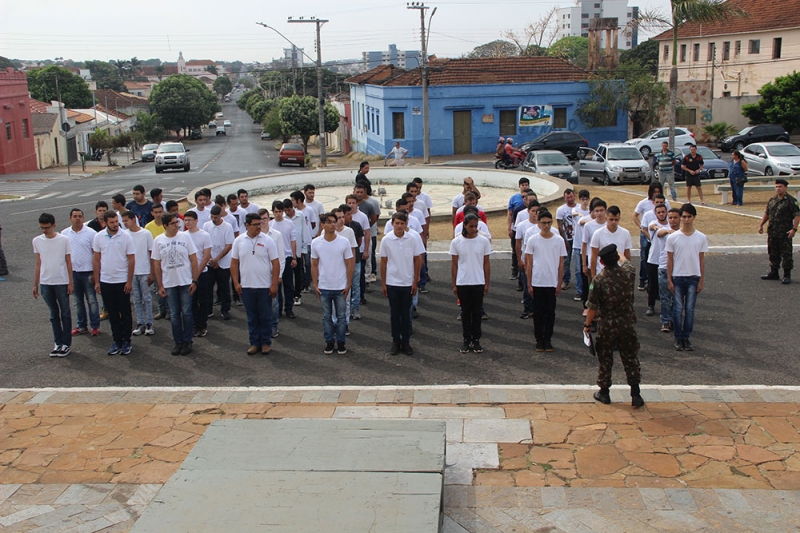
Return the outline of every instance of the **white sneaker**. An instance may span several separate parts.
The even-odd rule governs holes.
[[[141,324],[140,324],[132,331],[132,335],[137,336],[143,335],[145,332],[145,325]]]
[[[150,336],[150,335],[154,335],[154,328],[152,324],[147,324],[145,330],[145,335]]]
[[[294,305],[297,306],[301,306],[302,304],[302,302],[301,297],[295,297],[294,300]]]

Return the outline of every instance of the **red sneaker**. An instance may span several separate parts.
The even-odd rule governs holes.
[[[100,330],[97,328],[93,328],[91,331],[91,336],[99,336],[100,334]]]
[[[71,331],[72,336],[77,336],[82,334],[88,332],[88,328],[84,328],[76,327]]]

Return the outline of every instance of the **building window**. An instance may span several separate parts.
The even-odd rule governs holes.
[[[723,97],[730,97],[731,95],[731,91],[723,91],[722,94]]]
[[[696,62],[700,61],[700,44],[696,42],[693,46],[693,61]]]
[[[682,62],[686,62],[687,50],[687,45],[685,44],[681,44],[680,46],[680,50],[679,61]]]
[[[588,37],[588,33],[581,33],[581,37],[585,37],[584,38]]]
[[[567,110],[565,107],[553,108],[553,127],[563,129],[567,128]]]
[[[669,59],[669,45],[664,44],[663,55],[663,60],[666,61]]]
[[[708,54],[707,61],[714,61],[715,59],[715,54],[716,50],[715,43],[711,42],[713,43],[709,43],[708,48]]]
[[[595,3],[594,6],[594,8],[598,9],[601,8],[601,4],[599,3]]]
[[[404,112],[392,112],[393,132],[393,139],[405,139]]]
[[[730,42],[727,41],[723,42],[722,60],[727,62],[730,58]]]
[[[582,23],[581,26],[583,28],[588,28],[589,24],[587,23]]]
[[[22,125],[22,132],[23,138],[29,138],[29,130],[28,119],[22,119],[21,123]]]
[[[742,41],[738,40],[734,42],[734,57],[739,57],[741,54],[741,42]]]
[[[681,125],[696,125],[696,116],[697,108],[681,108],[676,111],[676,124]]]
[[[595,13],[593,17],[594,18],[600,18],[600,14],[599,13]]]
[[[750,40],[749,43],[749,54],[759,54],[760,52],[760,40]]]
[[[781,58],[782,38],[777,38],[773,39],[773,52],[772,57],[773,59],[777,59]]]
[[[589,18],[589,14],[587,13],[582,13],[581,18],[584,18],[588,19]]]
[[[379,137],[380,135],[380,112],[378,111],[377,110],[375,115],[376,129],[376,133]]]
[[[7,140],[12,140],[12,124],[11,122],[7,122],[6,125],[6,132]]]
[[[517,110],[500,110],[499,114],[500,126],[500,135],[507,136],[513,136],[517,135]]]
[[[627,14],[627,18],[632,18],[632,13],[628,12]]]

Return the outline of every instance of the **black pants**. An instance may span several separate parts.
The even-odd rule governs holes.
[[[215,285],[216,285],[218,298],[221,304],[221,312],[226,313],[230,311],[231,305],[231,293],[230,272],[230,268],[209,268],[207,273],[209,281],[209,289]],[[211,291],[207,291],[210,295],[211,295]]]
[[[366,281],[365,268],[367,260],[363,259],[356,258],[356,260],[360,260],[361,264],[360,277],[361,300],[365,300],[365,294],[367,286]],[[373,273],[377,275],[378,272],[373,269]]]
[[[291,265],[292,256],[287,256],[283,272],[281,277],[283,288],[283,298],[282,304],[286,313],[292,311],[294,304],[294,295],[295,291],[294,284],[294,271]]]
[[[462,323],[463,339],[467,342],[472,342],[479,341],[482,335],[481,324],[484,290],[484,285],[463,285],[457,287],[458,296],[460,301],[462,316]]]
[[[393,286],[387,285],[387,292],[389,301],[390,311],[391,333],[393,341],[400,344],[409,342],[411,333],[411,317],[412,295],[410,286]]]
[[[656,301],[659,300],[658,271],[658,265],[647,262],[648,286],[648,307],[654,307]]]
[[[109,316],[109,322],[111,327],[113,342],[119,345],[124,342],[130,342],[132,331],[132,318],[130,294],[124,292],[125,283],[105,283],[101,282],[101,292],[106,310]]]
[[[299,256],[296,266],[293,270],[294,292],[294,298],[301,298],[304,263],[304,260],[302,256]]]
[[[537,343],[550,343],[553,333],[555,320],[556,298],[556,287],[534,287],[533,300],[533,315],[535,339]]]
[[[512,232],[511,238],[512,258],[511,268],[512,270],[512,275],[518,275],[519,271],[519,260],[517,256],[515,242],[516,244],[516,232]]]
[[[792,239],[782,235],[774,235],[768,232],[768,253],[771,270],[777,272],[783,262],[783,268],[787,271],[793,270]]]
[[[213,298],[211,294],[209,282],[209,274],[210,270],[202,273],[198,276],[196,288],[195,292],[192,296],[192,305],[193,323],[196,329],[207,328],[208,316],[212,310]]]

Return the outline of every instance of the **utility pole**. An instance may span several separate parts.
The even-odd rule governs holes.
[[[423,164],[430,164],[430,133],[429,116],[428,93],[428,70],[427,65],[428,61],[427,46],[428,37],[425,26],[425,11],[430,8],[421,2],[411,2],[407,4],[407,9],[412,9],[419,10],[421,23],[421,46],[422,60],[421,69],[423,105],[422,104],[423,124]],[[435,13],[437,8],[434,8],[431,19]]]
[[[64,124],[66,124],[63,113],[63,107],[61,95],[58,80],[58,76],[56,73],[55,78],[55,82],[57,91],[57,95],[59,104],[59,120],[61,124],[60,128],[65,140],[68,140],[67,135],[69,130],[68,128],[64,129]],[[66,161],[68,173],[68,177],[71,177],[70,167],[69,152],[69,144],[67,141],[66,144],[67,148],[66,153]]]
[[[317,79],[318,101],[319,134],[320,154],[320,167],[326,167],[327,165],[324,113],[324,98],[322,92],[322,65],[321,42],[321,26],[329,20],[314,18],[306,19],[302,18],[293,20],[290,16],[288,23],[316,23],[316,44],[317,58],[316,65]]]

